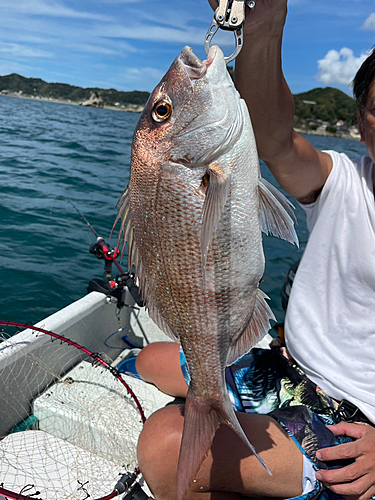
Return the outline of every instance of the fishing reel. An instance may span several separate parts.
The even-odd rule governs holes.
[[[125,294],[127,288],[136,303],[140,307],[144,307],[144,302],[140,296],[139,289],[134,280],[134,275],[129,272],[123,272],[116,260],[120,252],[117,247],[111,249],[110,245],[105,242],[104,238],[98,237],[96,242],[91,245],[89,251],[100,260],[104,259],[104,281],[100,279],[96,278],[90,281],[87,288],[88,293],[96,291],[106,294],[106,295],[117,299],[117,306],[120,310],[125,304]],[[120,270],[121,269],[122,273],[118,275],[115,279],[112,276],[112,267],[114,262]]]
[[[123,500],[154,500],[148,496],[141,487],[139,483],[135,483],[135,484],[131,489],[122,499]]]
[[[144,302],[139,292],[139,289],[134,280],[134,275],[126,271],[126,273],[119,275],[114,279],[106,281],[96,278],[90,281],[87,288],[88,293],[96,291],[106,294],[106,295],[117,299],[117,306],[120,310],[125,304],[126,306],[125,299],[126,287],[136,303],[140,307],[144,307]]]
[[[90,246],[89,252],[95,255],[99,259],[105,259],[111,261],[119,256],[120,252],[118,248],[111,249],[110,245],[105,242],[104,238],[98,237],[96,242]]]
[[[136,482],[136,473],[126,473],[119,481],[116,486],[114,491],[118,494],[126,493],[122,498],[122,500],[152,500],[144,491],[139,483],[140,482]]]
[[[139,293],[139,289],[134,280],[134,275],[128,272],[124,272],[116,259],[120,254],[120,250],[115,246],[112,250],[108,243],[97,233],[93,227],[79,209],[75,206],[71,200],[67,199],[80,216],[86,223],[96,237],[96,242],[91,245],[89,251],[100,260],[104,259],[105,264],[104,275],[104,281],[96,278],[90,281],[87,288],[88,293],[95,291],[101,292],[108,296],[117,299],[117,305],[120,310],[125,304],[125,293],[127,288],[138,306],[143,308],[144,302]],[[112,276],[112,267],[114,263],[120,273],[114,280]]]

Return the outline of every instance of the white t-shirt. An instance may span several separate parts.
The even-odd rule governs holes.
[[[357,405],[370,420],[375,423],[375,206],[373,188],[373,162],[365,156],[359,164],[353,163],[345,154],[329,151],[333,161],[333,168],[320,195],[315,203],[303,206],[307,214],[307,223],[310,233],[309,240],[294,281],[289,302],[285,325],[286,344],[291,354],[310,379],[336,400],[346,399]]]

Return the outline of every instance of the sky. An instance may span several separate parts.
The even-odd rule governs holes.
[[[28,77],[41,78],[49,82],[61,82],[84,87],[114,88],[125,91],[138,90],[152,91],[183,47],[188,44],[200,58],[204,58],[204,37],[214,14],[206,0],[0,0],[0,75],[15,73]],[[317,87],[334,86],[350,94],[350,83],[367,52],[375,43],[375,0],[289,0],[289,12],[285,32],[283,48],[283,65],[286,78],[293,93],[303,92]],[[234,46],[233,34],[221,32],[214,37],[213,42],[218,44],[227,56],[232,53]]]

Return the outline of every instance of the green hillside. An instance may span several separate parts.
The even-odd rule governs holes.
[[[338,89],[330,87],[324,88],[316,88],[307,92],[294,95],[295,111],[295,125],[299,125],[302,122],[308,120],[321,120],[328,123],[333,126],[340,120],[344,121],[346,126],[356,125],[357,121],[357,114],[355,100],[345,93]]]
[[[5,76],[0,76],[0,92],[17,93],[21,91],[23,96],[37,96],[45,98],[60,99],[65,101],[80,102],[89,99],[92,92],[96,92],[101,95],[106,105],[112,106],[116,103],[123,105],[131,104],[138,105],[144,105],[148,99],[149,93],[139,91],[125,92],[114,89],[86,88],[59,83],[48,83],[40,79],[30,78],[26,78],[17,74],[12,74]]]

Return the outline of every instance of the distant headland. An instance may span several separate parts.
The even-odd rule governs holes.
[[[293,95],[295,107],[294,126],[297,131],[304,133],[344,138],[347,139],[360,139],[359,129],[357,123],[357,110],[355,100],[351,97],[337,88],[326,87],[324,88],[316,88],[306,92]]]
[[[133,112],[142,112],[149,96],[149,92],[135,90],[130,92],[119,91],[115,89],[86,88],[60,83],[48,83],[41,79],[27,78],[14,73],[6,76],[0,76],[0,95],[52,101],[78,105],[109,108]],[[356,139],[360,139],[357,123],[357,114],[355,101],[350,96],[338,89],[330,87],[316,89],[294,95],[295,110],[294,127],[301,133]]]
[[[137,91],[124,92],[113,89],[89,88],[84,88],[61,83],[48,83],[41,79],[29,78],[13,73],[5,76],[0,76],[0,95],[5,95],[40,100],[46,100],[71,104],[98,107],[102,107],[118,109],[134,112],[141,112],[149,96],[149,92]]]

